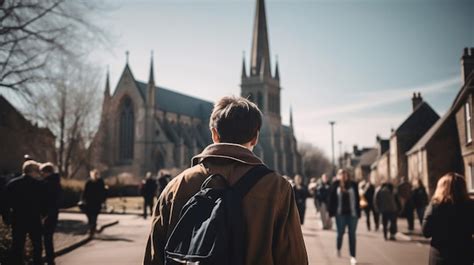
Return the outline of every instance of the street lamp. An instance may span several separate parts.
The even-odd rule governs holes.
[[[340,140],[338,141],[339,147],[339,167],[342,168],[343,166],[343,161],[342,146],[342,141]]]
[[[332,174],[331,178],[332,177],[335,175],[335,159],[334,142],[334,126],[336,122],[334,121],[329,121],[329,123],[331,127],[331,135],[332,153],[332,168],[333,166]]]

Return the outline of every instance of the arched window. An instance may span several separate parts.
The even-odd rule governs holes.
[[[259,109],[263,111],[263,97],[262,92],[258,91],[257,94],[257,104],[259,108]]]
[[[134,115],[132,102],[130,98],[127,98],[123,101],[120,113],[119,134],[119,157],[121,161],[127,161],[133,159],[134,140]]]

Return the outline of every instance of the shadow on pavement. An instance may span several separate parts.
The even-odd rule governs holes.
[[[56,232],[68,234],[79,235],[84,235],[88,233],[88,227],[87,223],[79,220],[62,219],[58,221],[58,226],[57,224]]]
[[[132,243],[136,241],[129,239],[120,237],[112,236],[107,236],[101,235],[96,237],[95,236],[94,240],[103,241],[119,241]]]

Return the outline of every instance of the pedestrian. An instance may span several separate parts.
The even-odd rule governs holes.
[[[158,192],[157,197],[159,197],[170,181],[171,181],[172,177],[169,173],[164,172],[160,172],[159,174],[160,176],[158,179],[158,188],[157,186]]]
[[[106,191],[105,184],[102,178],[100,178],[99,171],[95,169],[90,172],[90,177],[85,186],[82,196],[83,207],[86,215],[87,215],[90,234],[92,237],[95,234],[97,225],[97,219],[100,212],[102,208],[102,204],[106,201]]]
[[[314,205],[316,209],[316,212],[319,212],[319,204],[316,197],[316,193],[317,181],[316,177],[311,177],[308,185],[308,189],[310,196],[312,196],[314,201]]]
[[[349,173],[345,169],[340,169],[337,175],[337,179],[331,186],[329,194],[329,212],[331,217],[335,215],[337,230],[337,253],[338,257],[342,256],[340,252],[346,227],[348,227],[349,240],[350,260],[350,264],[357,264],[356,255],[356,232],[358,220],[360,217],[360,208],[359,201],[360,201],[358,188],[356,183],[350,179]]]
[[[300,219],[300,224],[304,225],[304,220],[306,208],[306,200],[309,196],[309,192],[307,187],[304,185],[302,176],[297,174],[294,178],[295,186],[293,187],[295,194],[295,198],[297,206]]]
[[[429,265],[470,265],[474,264],[474,252],[472,251],[474,230],[474,202],[469,198],[464,177],[455,173],[448,173],[438,180],[436,189],[425,213],[423,225],[423,232],[424,236],[431,239],[431,247],[429,257]]]
[[[318,181],[316,189],[316,196],[318,203],[320,207],[320,213],[322,225],[323,230],[328,230],[332,228],[332,222],[328,209],[328,205],[329,191],[331,186],[328,178],[326,174],[325,175],[324,173]]]
[[[37,265],[42,264],[42,226],[41,219],[45,212],[45,194],[44,187],[39,179],[40,177],[39,163],[33,160],[29,160],[23,163],[22,170],[23,174],[19,177],[14,178],[7,184],[4,195],[5,203],[5,211],[3,217],[5,224],[11,224],[12,232],[12,242],[8,264],[23,264],[26,235],[28,235],[32,243],[33,249],[33,264]]]
[[[423,219],[426,207],[428,205],[429,201],[427,192],[422,180],[418,178],[415,180],[413,194],[413,200],[418,219],[419,219],[420,226],[422,226]]]
[[[147,208],[149,208],[151,216],[153,213],[154,198],[156,197],[157,187],[158,186],[155,179],[152,177],[152,173],[148,172],[146,175],[145,179],[142,184],[141,193],[144,199],[143,216],[145,220],[148,216],[147,212]]]
[[[374,199],[374,206],[376,211],[382,215],[382,221],[384,240],[396,240],[395,236],[397,232],[397,217],[399,209],[398,210],[396,199],[397,199],[394,190],[394,185],[387,181],[381,185],[381,187],[375,192]],[[388,236],[388,232],[390,232],[390,236]]]
[[[401,216],[406,218],[408,226],[408,232],[409,234],[413,233],[414,229],[414,204],[412,196],[413,195],[412,190],[412,186],[411,184],[406,177],[401,177],[401,181],[397,188],[397,194],[399,201],[401,205]]]
[[[54,239],[54,233],[58,222],[59,206],[59,202],[61,191],[60,177],[59,174],[55,173],[54,165],[51,163],[45,163],[40,166],[40,171],[43,178],[43,182],[46,193],[45,195],[46,203],[46,215],[43,221],[43,227],[44,245],[46,257],[46,263],[49,265],[55,265],[55,255],[53,237]]]
[[[292,187],[283,177],[272,171],[268,171],[261,160],[252,152],[258,141],[262,122],[262,114],[255,104],[242,97],[223,97],[215,105],[210,118],[210,127],[213,143],[205,148],[203,152],[192,159],[192,167],[187,169],[172,180],[160,196],[155,208],[152,228],[147,245],[143,265],[165,264],[165,260],[169,261],[173,257],[165,254],[165,244],[172,243],[168,239],[174,230],[181,227],[180,218],[180,213],[186,203],[198,192],[203,192],[201,185],[207,186],[208,180],[214,180],[224,186],[231,186],[244,183],[244,187],[254,179],[259,181],[249,186],[243,198],[238,200],[240,207],[233,210],[228,214],[239,213],[235,218],[231,219],[232,223],[242,223],[243,233],[237,234],[231,232],[235,229],[242,231],[239,227],[233,225],[226,235],[242,239],[233,246],[242,253],[231,252],[236,259],[231,259],[232,264],[257,264],[261,265],[280,264],[290,264],[307,265],[308,261],[294,194]],[[204,244],[195,242],[184,249],[199,248]],[[190,261],[188,255],[185,264],[194,264],[203,263],[195,259]],[[184,256],[173,258],[181,262]],[[222,244],[209,244],[220,248]],[[184,237],[194,236],[187,233]],[[224,258],[230,258],[227,254]]]
[[[371,232],[371,213],[372,213],[374,221],[375,230],[378,231],[379,227],[379,214],[374,210],[374,206],[373,204],[374,200],[375,186],[368,180],[364,180],[359,183],[359,191],[361,195],[361,201],[365,202],[360,205],[365,204],[362,208],[365,214],[366,218],[367,229]]]

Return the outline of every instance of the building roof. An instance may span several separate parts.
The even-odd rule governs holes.
[[[190,96],[179,93],[159,86],[155,86],[156,91],[155,95],[156,105],[158,109],[168,112],[173,113],[199,118],[203,120],[207,120],[212,112],[213,106],[212,102],[207,101]],[[140,81],[136,81],[137,86],[139,89],[141,96],[146,100],[147,95],[146,91],[148,84]]]
[[[440,117],[431,107],[429,104],[424,101],[418,105],[413,111],[402,123],[392,134],[407,133],[411,133],[414,128],[418,127],[423,124],[428,123],[434,124]]]
[[[253,35],[251,55],[251,75],[255,74],[259,74],[263,70],[260,68],[264,67],[265,74],[270,74],[271,70],[270,69],[271,66],[270,61],[270,53],[268,35],[266,16],[265,5],[265,0],[256,0],[256,9],[254,23]]]
[[[426,145],[430,142],[433,137],[444,124],[448,121],[451,116],[452,112],[451,108],[447,113],[434,124],[423,136],[406,154],[408,155],[420,150],[424,149]]]
[[[378,151],[376,148],[372,148],[366,151],[360,156],[358,166],[368,166],[370,167],[376,160],[378,156]]]

